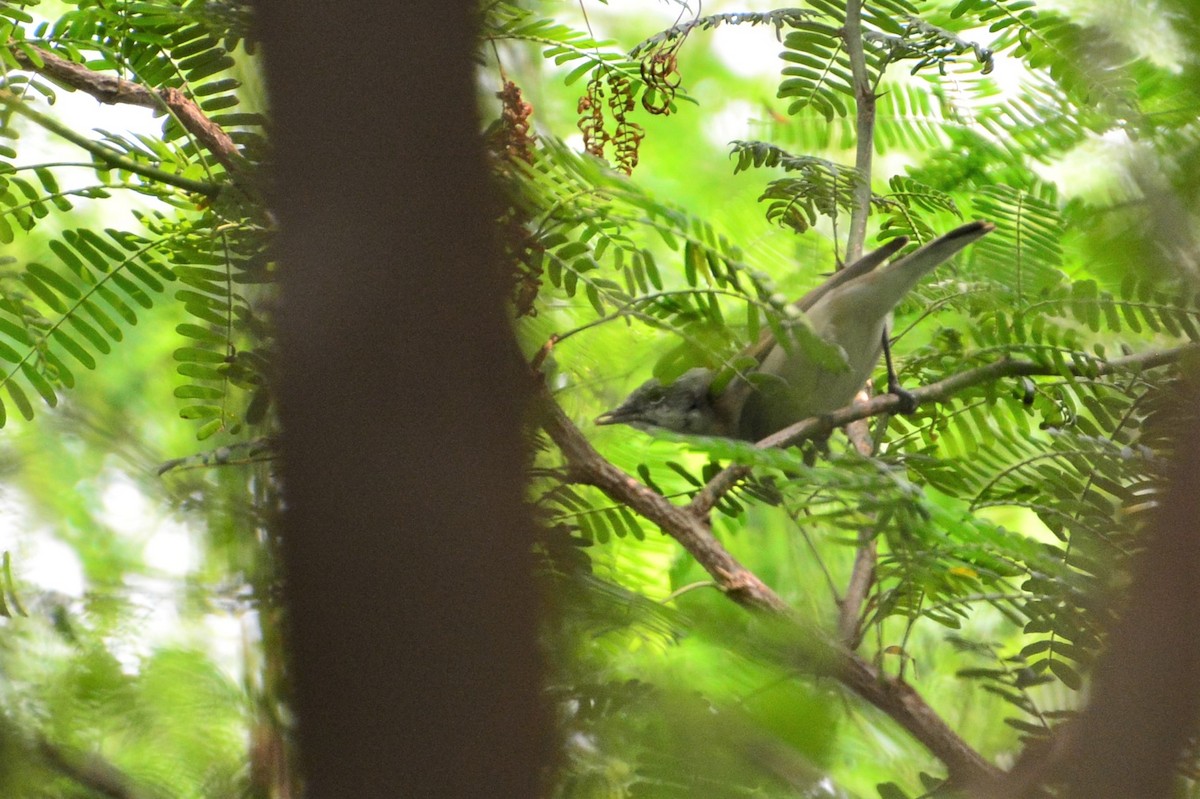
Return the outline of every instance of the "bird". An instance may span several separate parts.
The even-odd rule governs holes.
[[[680,433],[757,441],[802,419],[827,414],[850,403],[872,373],[883,351],[893,309],[926,273],[996,228],[986,220],[966,223],[882,268],[876,268],[908,242],[901,236],[839,271],[793,304],[805,314],[810,329],[845,354],[845,367],[839,370],[822,365],[803,346],[783,346],[767,331],[734,362],[758,365],[725,381],[717,371],[704,367],[691,368],[670,384],[651,379],[634,390],[619,406],[596,417],[597,425],[627,424],[639,428],[658,428]],[[900,388],[889,362],[889,391],[900,394],[912,410],[916,401]]]

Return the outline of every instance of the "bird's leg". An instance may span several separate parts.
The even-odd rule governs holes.
[[[828,458],[830,454],[829,442],[831,435],[831,431],[812,438],[805,444],[803,450],[803,461],[806,466],[811,467],[814,465],[819,457]]]
[[[906,415],[914,412],[919,404],[916,397],[901,386],[893,364],[890,346],[888,326],[885,325],[882,335],[882,348],[887,370],[888,392],[896,396],[900,402],[899,411]]]

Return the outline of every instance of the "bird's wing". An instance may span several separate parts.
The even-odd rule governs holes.
[[[902,236],[890,241],[883,246],[833,274],[824,282],[794,302],[793,306],[805,313],[830,292],[848,282],[874,272],[870,280],[882,284],[900,283],[905,285],[891,293],[901,298],[926,273],[951,257],[963,248],[994,229],[994,225],[987,222],[975,221],[963,225],[926,244],[875,273],[876,268],[908,243],[908,238]],[[752,369],[761,364],[776,342],[773,334],[768,328],[760,334],[758,340],[740,353],[736,361],[740,364],[747,364]]]
[[[776,343],[774,335],[768,327],[760,335],[757,341],[743,350],[735,358],[731,367],[736,370],[732,377],[722,381],[720,377],[715,381],[718,387],[724,381],[725,386],[716,388],[717,395],[713,400],[714,407],[723,418],[736,420],[740,416],[743,405],[754,388],[753,384],[745,378],[759,368]],[[820,285],[811,290],[791,305],[805,313],[818,301],[832,290],[854,279],[870,273],[907,244],[907,237],[900,236],[836,272]]]
[[[908,237],[901,236],[888,242],[880,248],[865,255],[856,261],[835,272],[825,281],[791,304],[804,313],[831,290],[847,282],[874,270],[908,243]],[[738,362],[749,363],[748,358],[752,358],[756,365],[760,365],[775,343],[774,333],[768,328],[763,330],[756,342],[742,351],[737,358]]]
[[[909,241],[904,237],[898,237],[841,270],[792,304],[802,311],[807,311],[832,291],[853,280],[862,279],[869,294],[887,298],[903,296],[921,276],[951,257],[961,249],[994,229],[991,223],[978,221],[965,224],[928,243],[883,269],[874,272],[878,266],[902,248]],[[776,344],[774,335],[768,329],[734,361],[738,371],[714,400],[714,405],[726,418],[739,419],[746,401],[756,387],[745,377],[761,366]],[[882,313],[887,313],[896,302],[892,302]]]

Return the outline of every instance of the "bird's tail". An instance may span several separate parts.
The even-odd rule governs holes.
[[[925,274],[949,259],[961,250],[996,228],[991,222],[975,221],[961,226],[926,244],[908,255],[877,270],[865,279],[872,283],[880,295],[897,298],[905,296]]]

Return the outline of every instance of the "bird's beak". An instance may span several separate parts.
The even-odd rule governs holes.
[[[614,409],[604,412],[595,418],[594,423],[598,425],[629,424],[640,420],[641,416],[640,412],[626,405],[622,405]]]

